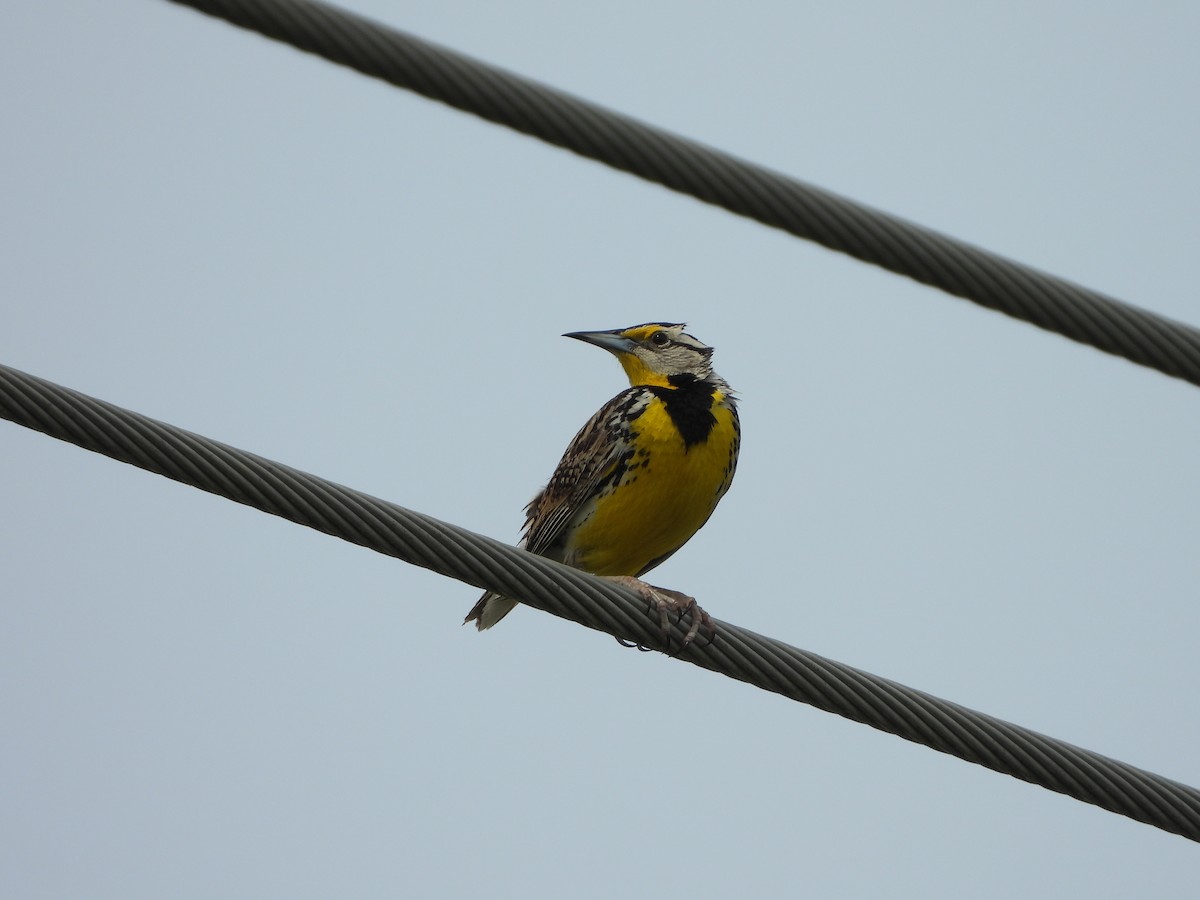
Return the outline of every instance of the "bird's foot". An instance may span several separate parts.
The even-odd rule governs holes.
[[[716,639],[716,629],[712,619],[697,603],[695,598],[683,593],[651,585],[633,576],[607,576],[608,580],[633,590],[648,603],[651,612],[657,611],[664,640],[669,650],[672,627],[671,614],[675,615],[674,624],[681,622],[685,615],[690,615],[690,623],[679,650],[687,647],[696,637],[703,628],[709,636],[708,643]],[[631,644],[621,641],[624,646],[636,646],[641,650],[649,649],[637,644]]]

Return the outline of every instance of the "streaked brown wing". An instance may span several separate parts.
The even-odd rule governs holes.
[[[628,424],[637,414],[636,406],[646,402],[646,391],[641,388],[630,388],[610,400],[586,423],[571,442],[547,485],[526,507],[525,546],[527,550],[542,555],[552,548],[575,513],[628,456]]]

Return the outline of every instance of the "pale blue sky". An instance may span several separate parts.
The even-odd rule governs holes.
[[[709,524],[654,580],[693,593],[716,616],[1186,782],[1200,785],[1198,390],[695,202],[159,0],[50,0],[0,5],[1,362],[493,536],[516,539],[522,510],[580,424],[624,383],[610,357],[560,333],[674,319],[717,348],[717,369],[743,396],[744,453],[733,489]],[[27,898],[530,896],[1098,897],[1181,896],[1200,880],[1200,850],[1191,842],[659,656],[625,651],[609,638],[523,608],[484,636],[459,626],[476,590],[0,421],[0,555],[0,895]],[[354,0],[354,10],[1181,320],[1200,323],[1200,57],[1200,7],[1190,3],[840,4],[461,4]]]

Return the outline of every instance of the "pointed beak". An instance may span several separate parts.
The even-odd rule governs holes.
[[[595,345],[615,354],[630,353],[637,345],[635,341],[621,335],[619,331],[596,331],[594,332],[577,332],[564,334],[563,336]]]

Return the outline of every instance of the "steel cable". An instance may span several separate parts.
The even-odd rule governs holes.
[[[385,81],[774,227],[1163,373],[1200,385],[1200,331],[743,160],[316,0],[171,0]]]
[[[635,593],[495,540],[124,409],[11,368],[0,366],[0,417],[76,445],[468,583],[521,599],[529,605],[620,638],[655,647],[663,643],[657,625]],[[1200,792],[1196,789],[720,621],[716,641],[686,648],[677,657],[705,668],[1200,842]],[[686,623],[677,624],[672,638],[677,648]]]

